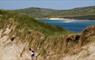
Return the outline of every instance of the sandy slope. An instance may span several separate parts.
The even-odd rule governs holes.
[[[9,37],[9,33],[12,31],[9,29],[7,29],[2,33],[3,30],[0,30],[0,60],[31,60],[31,56],[27,47],[26,44],[19,42],[17,42],[18,40],[11,41]],[[90,43],[82,47],[82,49],[79,53],[72,55],[67,55],[60,60],[95,60],[95,43],[93,42],[94,43]],[[19,55],[22,53],[22,50],[23,52],[22,56]],[[24,52],[23,50],[25,48]],[[40,59],[39,59],[37,60],[42,60]],[[94,37],[93,39],[95,39]]]
[[[30,60],[31,59],[29,53],[27,52],[27,54],[26,55],[29,55],[25,57],[25,55],[22,55],[22,57],[20,56],[20,53],[22,53],[23,48],[25,47],[25,44],[20,43],[20,42],[16,43],[17,42],[16,40],[15,41],[12,41],[10,40],[9,35],[10,32],[11,32],[11,29],[6,29],[4,32],[2,30],[0,31],[0,60],[26,60],[27,59],[27,60]],[[28,50],[24,51],[24,54]],[[2,34],[3,36],[1,36]],[[23,57],[25,58],[23,59]],[[2,32],[3,32],[3,33]],[[28,58],[28,59],[27,58]]]
[[[91,43],[83,47],[82,48],[81,52],[77,54],[73,55],[69,55],[63,58],[62,60],[95,60],[95,43]]]

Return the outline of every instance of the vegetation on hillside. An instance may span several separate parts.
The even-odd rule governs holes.
[[[61,28],[60,28],[53,26],[52,26],[39,22],[31,17],[29,17],[29,16],[18,13],[17,13],[10,11],[6,11],[0,10],[0,30],[3,30],[2,35],[3,36],[7,35],[4,33],[4,32],[9,29],[12,31],[9,33],[9,38],[11,39],[15,37],[16,41],[21,41],[24,45],[24,43],[29,46],[26,47],[30,48],[28,47],[32,48],[39,53],[40,56],[44,56],[48,54],[48,51],[53,52],[53,54],[57,54],[59,50],[61,52],[62,52],[64,48],[62,46],[64,43],[64,35],[66,35],[71,32],[69,32]],[[22,52],[21,55],[23,54]],[[16,39],[17,38],[19,39]]]
[[[65,31],[65,32],[67,31],[62,28],[57,27],[55,26],[51,26],[40,22],[31,17],[29,17],[29,16],[18,13],[17,13],[10,11],[6,11],[0,10],[0,15],[3,21],[6,20],[6,23],[10,17],[11,18],[16,21],[19,25],[20,28],[23,28],[23,27],[29,29],[33,29],[41,32],[47,34],[53,34],[59,32],[57,33],[61,32],[61,33]],[[21,26],[22,27],[20,27],[20,26]]]
[[[14,11],[20,12],[26,14],[30,16],[32,16],[36,18],[42,18],[49,17],[47,18],[53,17],[57,17],[66,18],[79,19],[89,19],[94,20],[95,18],[95,6],[91,6],[87,7],[75,8],[74,9],[66,10],[57,10],[51,9],[37,8],[29,8],[16,10]]]

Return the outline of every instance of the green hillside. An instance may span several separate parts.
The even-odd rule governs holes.
[[[42,18],[43,17],[47,17],[51,15],[51,13],[52,15],[54,11],[55,11],[57,10],[43,8],[39,8],[31,7],[32,8],[28,8],[15,10],[17,12],[23,13],[33,17],[38,17]]]
[[[56,17],[67,18],[71,18],[84,19],[89,19],[94,20],[95,18],[95,6],[90,6],[88,7],[83,7],[77,8],[66,10],[56,10],[52,9],[38,8],[28,8],[16,10],[15,11],[23,13],[29,15],[30,16],[32,16],[36,18],[40,17],[38,18],[52,17]]]
[[[1,17],[0,15],[1,19],[2,22],[0,22],[0,23],[4,22],[4,21],[8,21],[9,18],[11,18],[16,21],[19,25],[18,24],[19,27],[17,28],[21,28],[32,29],[39,31],[46,34],[53,34],[59,32],[57,33],[62,32],[66,31],[62,28],[60,28],[53,26],[52,26],[39,22],[33,18],[26,15],[20,14],[21,13],[17,13],[10,11],[6,11],[0,10],[0,13]],[[5,20],[3,20],[3,19],[4,19]]]

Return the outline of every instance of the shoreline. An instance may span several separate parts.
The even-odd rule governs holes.
[[[42,20],[48,20],[46,19],[51,20],[81,20],[79,21],[88,20],[92,20],[90,19],[75,19],[63,18],[35,18],[39,20],[39,19]]]

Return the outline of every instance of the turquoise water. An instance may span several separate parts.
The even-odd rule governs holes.
[[[76,32],[80,32],[81,31],[88,26],[95,25],[95,20],[70,20],[72,21],[68,20],[39,20],[42,22],[52,25],[64,28],[71,31]]]

